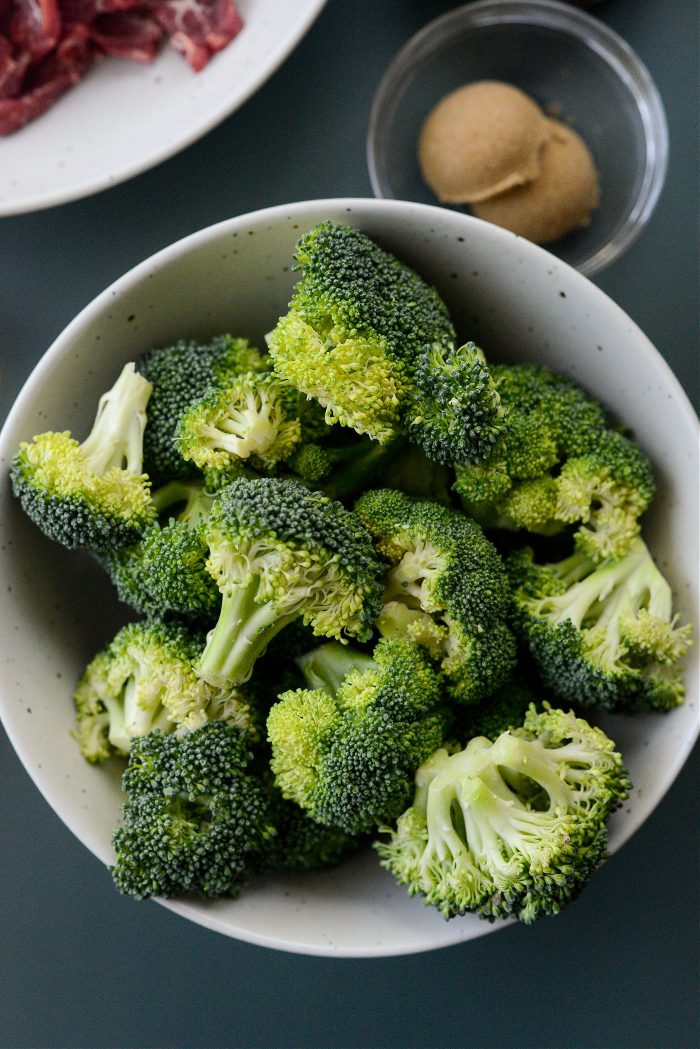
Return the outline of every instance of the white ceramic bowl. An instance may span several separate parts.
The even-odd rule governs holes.
[[[198,74],[193,73],[182,56],[166,45],[154,62],[147,65],[111,57],[93,65],[83,80],[61,97],[48,112],[0,142],[0,216],[33,211],[88,196],[145,171],[196,141],[242,105],[274,72],[307,31],[325,4],[324,0],[238,0],[245,28]]]
[[[71,736],[73,687],[78,673],[124,617],[105,578],[90,559],[52,545],[25,519],[10,492],[6,469],[19,442],[47,429],[70,429],[80,437],[91,424],[98,395],[112,383],[122,365],[149,347],[184,337],[204,337],[226,330],[260,339],[285,309],[293,279],[289,262],[298,235],[324,218],[356,225],[418,269],[446,297],[462,334],[476,339],[493,359],[536,361],[564,371],[598,397],[629,426],[654,463],[659,483],[658,498],[646,521],[646,537],[675,590],[683,617],[697,624],[697,420],[670,369],[632,321],[594,285],[544,251],[493,226],[441,208],[393,201],[344,199],[284,205],[226,221],[180,241],[129,272],[85,308],[45,354],[22,391],[0,437],[0,579],[0,710],[7,733],[31,777],[62,820],[105,864],[112,860],[111,835],[121,804],[118,768],[93,768],[83,761]],[[184,917],[239,939],[293,951],[341,956],[374,956],[414,952],[467,940],[498,928],[471,916],[446,922],[434,911],[407,897],[370,853],[355,857],[331,873],[253,881],[237,901],[166,903]],[[687,671],[688,703],[666,716],[605,717],[604,724],[626,758],[635,787],[632,798],[612,819],[610,845],[615,852],[652,811],[676,776],[698,734],[696,661]],[[574,906],[586,906],[586,893]]]

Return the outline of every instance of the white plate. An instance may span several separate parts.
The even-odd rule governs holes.
[[[308,30],[326,0],[238,0],[244,27],[237,37],[199,73],[192,72],[182,56],[166,45],[153,63],[145,65],[111,56],[93,64],[84,79],[62,96],[49,111],[10,136],[0,138],[0,215],[16,214],[45,208],[87,196],[145,171],[194,142],[239,107],[272,74]]]
[[[86,307],[48,350],[23,388],[0,436],[0,473],[5,474],[17,444],[44,430],[70,428],[81,438],[90,427],[99,395],[113,382],[123,364],[149,347],[228,330],[260,341],[286,307],[293,278],[288,265],[298,235],[325,218],[355,224],[416,267],[445,295],[461,333],[472,335],[494,359],[531,360],[562,370],[580,382],[631,427],[653,463],[659,484],[658,499],[645,520],[645,537],[675,589],[682,619],[698,624],[697,534],[698,423],[683,391],[662,358],[628,316],[588,280],[541,249],[494,226],[441,208],[393,201],[351,199],[309,202],[272,208],[226,221],[174,244],[125,275]],[[106,578],[93,561],[50,543],[25,519],[3,475],[0,482],[0,716],[15,750],[50,805],[76,836],[106,864],[112,861],[111,835],[121,806],[118,768],[94,768],[83,760],[72,737],[74,682],[90,658],[126,618]],[[368,852],[327,873],[253,880],[238,899],[209,902],[171,901],[166,905],[186,918],[233,937],[266,946],[318,955],[375,956],[417,952],[468,940],[503,927],[470,915],[447,922],[404,892]],[[697,646],[686,676],[687,704],[666,715],[608,716],[600,720],[623,753],[634,785],[632,797],[610,822],[610,849],[617,851],[662,799],[689,753],[699,728]],[[574,906],[586,908],[589,898],[585,891]]]

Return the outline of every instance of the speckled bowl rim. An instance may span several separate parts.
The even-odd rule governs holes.
[[[42,357],[23,386],[0,433],[0,460],[8,462],[15,448],[14,431],[22,417],[25,404],[44,383],[55,362],[63,356],[81,330],[130,289],[148,279],[153,274],[207,242],[285,220],[301,220],[311,212],[375,212],[396,220],[397,225],[416,214],[427,227],[445,221],[445,209],[412,202],[358,198],[333,198],[292,203],[259,210],[220,222],[181,239],[132,268],[98,295],[72,320]],[[336,957],[379,957],[417,953],[445,947],[505,928],[509,922],[493,924],[481,922],[466,934],[460,936],[457,922],[448,923],[455,935],[424,937],[421,942],[399,948],[391,944],[376,947],[340,948],[258,934],[248,929],[233,927],[206,904],[156,898],[157,903],[195,923],[249,943],[297,953]],[[600,303],[623,319],[638,344],[637,352],[654,363],[686,425],[700,433],[698,418],[673,372],[641,330],[607,295],[550,253],[502,229],[469,216],[451,213],[450,226],[462,226],[466,236],[475,223],[502,245],[504,251],[512,253],[514,244],[540,266],[553,266],[563,281],[583,282]],[[12,716],[4,685],[0,680],[0,720],[17,755],[40,792],[71,832],[104,863],[112,862],[104,847],[87,835],[78,814],[61,811],[44,782],[44,773],[33,764],[30,749],[13,729]],[[642,813],[626,820],[611,845],[611,855],[618,851],[648,817],[670,787],[687,758],[700,731],[700,721],[675,754],[675,758],[656,779],[652,804],[647,797]]]

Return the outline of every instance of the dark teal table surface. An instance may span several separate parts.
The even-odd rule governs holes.
[[[373,961],[308,958],[244,945],[188,923],[152,903],[136,903],[118,896],[105,869],[64,827],[39,795],[0,731],[0,1046],[15,1047],[206,1049],[210,1047],[362,1047],[499,1049],[696,1049],[699,1045],[698,801],[700,786],[696,751],[661,804],[625,848],[598,872],[582,896],[566,913],[530,928],[510,926],[470,943],[427,954]],[[233,215],[277,203],[320,197],[371,195],[364,154],[366,123],[374,88],[391,57],[419,27],[454,5],[440,0],[331,0],[305,39],[278,72],[243,108],[194,146],[148,173],[87,200],[31,215],[0,219],[0,420],[4,417],[27,375],[64,325],[105,286],[134,264],[183,235]],[[697,3],[692,0],[606,0],[594,12],[627,39],[649,67],[666,105],[671,135],[670,168],[664,192],[648,228],[627,254],[595,279],[655,342],[696,404],[698,395],[698,292]]]

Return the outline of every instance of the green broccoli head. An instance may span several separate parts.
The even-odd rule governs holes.
[[[501,403],[497,384],[493,379],[483,353],[473,342],[457,347],[452,343],[435,343],[423,348],[418,356],[409,397],[411,409],[403,414],[408,418],[408,433],[411,440],[420,446],[429,458],[444,465],[456,463],[480,463],[486,460],[506,428],[506,413]]]
[[[314,821],[358,835],[397,815],[410,797],[414,770],[443,741],[449,721],[442,699],[440,681],[420,647],[398,639],[379,641],[371,657],[335,643],[325,644],[299,661],[308,687],[283,693],[268,715],[268,736],[272,749],[271,767],[283,796],[297,803]]]
[[[408,636],[425,646],[440,663],[450,694],[459,702],[472,703],[488,695],[507,678],[515,662],[515,640],[505,621],[510,603],[505,569],[496,548],[486,538],[477,524],[455,511],[428,501],[414,500],[400,491],[376,489],[363,494],[354,509],[374,539],[378,552],[391,563],[386,578],[383,609],[378,624],[385,636],[401,636],[408,627]]]
[[[257,735],[256,713],[240,689],[218,689],[207,684],[195,673],[194,666],[204,643],[204,636],[181,625],[154,620],[145,620],[124,626],[108,645],[96,655],[83,672],[75,689],[76,726],[74,734],[83,755],[89,762],[100,763],[112,754],[128,755],[135,739],[157,729],[164,733],[192,731],[210,720],[221,719],[244,730],[253,737]]]
[[[137,369],[153,386],[144,441],[144,461],[146,470],[155,485],[162,485],[171,480],[197,477],[198,470],[195,464],[182,458],[176,440],[180,416],[192,404],[202,399],[211,388],[218,389],[240,373],[260,372],[269,369],[269,361],[245,339],[224,334],[214,338],[208,343],[181,340],[173,345],[148,350],[137,362]]]
[[[513,585],[518,628],[530,648],[545,684],[559,697],[576,704],[614,709],[649,709],[668,711],[682,702],[684,694],[681,661],[691,642],[691,626],[680,626],[673,610],[673,594],[643,541],[637,537],[624,557],[598,564],[579,551],[557,563],[537,565],[529,548],[511,554],[507,564]]]
[[[629,793],[629,778],[613,743],[601,732],[570,713],[547,708],[539,715],[532,708],[521,729],[499,735],[494,742],[475,736],[461,753],[436,752],[417,772],[414,804],[399,817],[396,828],[384,828],[390,839],[377,845],[382,863],[411,894],[420,894],[447,919],[470,911],[490,920],[514,916],[528,924],[541,916],[557,914],[577,894],[607,853],[606,819]]]
[[[269,350],[279,374],[325,407],[327,423],[340,423],[383,443],[403,432],[401,417],[413,364],[424,345],[454,338],[454,331],[446,308],[437,294],[410,269],[356,229],[324,222],[300,238],[294,253],[301,273],[287,313],[268,337]]]
[[[552,535],[572,524],[579,524],[574,537],[579,549],[598,560],[623,555],[639,532],[639,518],[652,499],[654,484],[649,462],[637,446],[609,426],[601,406],[563,376],[534,364],[493,366],[491,370],[507,417],[505,432],[484,464],[457,464],[455,488],[467,513],[487,528],[523,529],[536,534]]]
[[[221,613],[197,667],[202,677],[215,684],[241,683],[250,677],[255,662],[278,631],[299,617],[319,636],[368,640],[380,606],[382,567],[373,550],[371,540],[358,518],[339,504],[293,480],[266,478],[257,480],[240,479],[221,491],[204,529],[210,551],[207,566],[222,593]]]
[[[95,551],[114,549],[135,542],[156,515],[156,508],[151,498],[149,478],[143,473],[143,437],[151,384],[134,371],[134,364],[125,366],[115,384],[100,400],[92,430],[81,444],[67,432],[47,432],[34,437],[33,442],[23,442],[13,460],[10,473],[13,489],[27,515],[49,538],[71,548],[83,547]]]
[[[651,502],[655,489],[650,464],[640,449],[624,436],[612,430],[603,430],[587,453],[566,460],[556,481],[556,504],[554,515],[557,519],[569,523],[582,522],[574,535],[576,546],[581,552],[598,561],[624,556],[640,532],[639,518]]]
[[[180,416],[175,439],[181,456],[201,469],[225,470],[230,464],[242,460],[258,470],[267,471],[291,457],[302,438],[302,426],[298,417],[301,395],[271,371],[240,373],[220,387],[212,388],[200,399],[192,402]]]
[[[208,547],[203,536],[203,525],[215,499],[196,482],[172,482],[154,494],[154,501],[161,514],[161,519],[148,527],[137,544],[105,553],[99,559],[114,583],[119,599],[141,614],[164,618],[179,616],[189,621],[209,624],[216,619],[220,603],[220,594],[214,581],[206,569]],[[162,518],[174,510],[175,514],[162,523]]]
[[[211,898],[237,895],[274,830],[270,820],[268,795],[262,783],[248,771],[250,755],[244,733],[222,721],[213,721],[181,738],[154,731],[134,741],[122,786],[126,795],[122,823],[113,834],[116,860],[111,872],[118,891],[139,898],[185,894]]]

